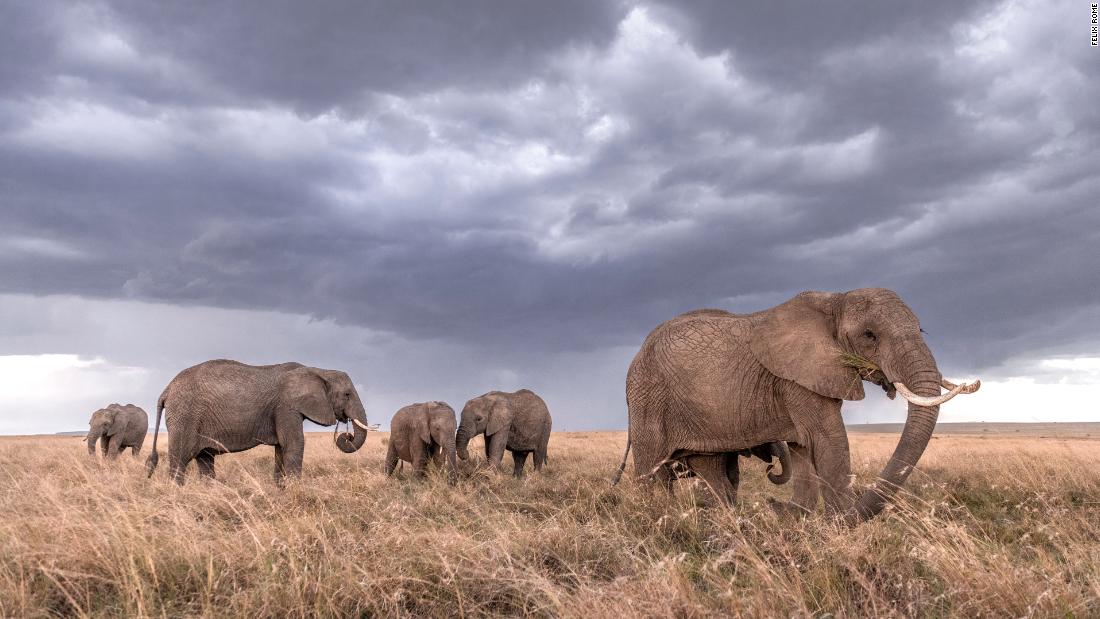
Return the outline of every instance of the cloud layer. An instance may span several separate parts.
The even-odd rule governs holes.
[[[433,349],[439,365],[399,389],[369,380],[387,407],[406,395],[480,380],[454,367],[471,358],[500,382],[542,381],[551,398],[585,384],[602,425],[617,425],[626,360],[652,326],[681,311],[711,305],[744,312],[773,305],[804,289],[894,288],[914,307],[945,372],[1010,377],[1009,366],[1063,356],[1094,357],[1100,342],[1100,275],[1094,265],[1100,240],[1100,176],[1091,162],[1100,142],[1100,83],[1084,20],[1072,3],[921,3],[888,10],[840,4],[769,3],[753,10],[723,2],[577,2],[428,6],[423,3],[189,3],[168,9],[137,2],[5,3],[0,13],[0,292],[25,300],[0,329],[0,342],[20,341],[16,354],[76,354],[169,377],[184,364],[214,355],[248,356],[247,343],[226,351],[224,335],[204,335],[152,349],[121,334],[84,349],[50,337],[78,319],[68,315],[31,337],[20,325],[76,298],[93,299],[137,321],[143,307],[175,307],[163,327],[190,323],[216,309],[315,319],[347,333],[371,333],[383,340],[336,337],[320,348],[302,332],[254,354],[330,365],[363,363],[377,353],[398,367]],[[593,385],[577,361],[623,365]],[[593,413],[572,398],[566,418],[591,421]]]

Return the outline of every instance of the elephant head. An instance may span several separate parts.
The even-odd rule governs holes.
[[[943,380],[934,358],[924,340],[918,319],[894,292],[884,289],[861,289],[843,293],[806,292],[773,309],[753,315],[753,330],[749,343],[754,357],[772,373],[826,397],[844,400],[861,400],[864,396],[862,380],[879,383],[891,394],[894,388],[908,400],[908,415],[899,443],[875,483],[857,499],[853,498],[847,517],[852,521],[869,518],[880,512],[893,494],[906,480],[927,446],[936,423],[940,404],[961,392],[972,392],[978,386],[955,386]],[[947,386],[952,392],[940,396],[940,386]],[[852,358],[863,360],[856,367],[850,362]]]
[[[459,458],[468,460],[468,444],[472,437],[479,434],[483,434],[488,438],[503,429],[509,428],[512,422],[513,410],[507,399],[496,392],[490,392],[468,401],[462,411],[456,439]]]
[[[89,455],[95,456],[95,449],[98,439],[103,438],[102,448],[105,454],[107,450],[107,438],[119,433],[122,429],[122,423],[118,420],[119,406],[115,404],[94,412],[90,420],[90,430],[86,437],[88,451]]]
[[[363,445],[367,437],[368,427],[365,409],[350,378],[345,372],[307,367],[301,367],[290,371],[281,377],[279,386],[280,398],[301,415],[320,425],[329,426],[342,422],[351,423],[354,427],[354,435],[344,432],[336,440],[337,447],[345,453],[354,453]]]
[[[433,442],[439,445],[448,463],[449,473],[452,478],[456,475],[457,470],[456,455],[456,432],[457,424],[454,410],[446,402],[432,401],[424,404],[424,415],[417,429],[420,440],[427,444]]]

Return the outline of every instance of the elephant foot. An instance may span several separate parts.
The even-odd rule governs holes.
[[[767,504],[778,517],[783,518],[804,518],[812,514],[809,510],[795,503],[784,501],[779,501],[769,497],[767,500]]]

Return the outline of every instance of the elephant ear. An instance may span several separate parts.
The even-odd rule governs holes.
[[[336,417],[328,396],[328,387],[326,382],[323,378],[310,368],[299,368],[286,373],[281,380],[281,396],[284,403],[297,413],[320,425],[327,426],[334,425],[337,421]]]
[[[432,402],[428,402],[420,405],[420,410],[417,416],[417,432],[420,440],[425,444],[431,443],[431,435],[430,430],[431,422]]]
[[[446,434],[451,434],[453,439],[453,434],[457,427],[457,422],[454,411],[450,406],[443,402],[434,401],[430,403],[428,414],[428,419],[430,428],[435,435],[436,441],[441,443],[448,438]]]
[[[765,368],[778,377],[792,381],[823,396],[843,400],[862,400],[864,396],[861,378],[855,369],[843,365],[840,360],[841,343],[836,338],[838,317],[842,296],[835,293],[805,292],[772,309],[752,316],[749,343],[752,354]]]
[[[511,405],[503,398],[498,396],[494,398],[493,404],[490,409],[485,435],[491,436],[502,430],[510,427],[512,422],[513,414]]]
[[[119,416],[120,410],[117,406],[112,406],[107,408],[103,413],[105,421],[105,434],[108,436],[113,436],[122,432],[125,428],[126,423],[125,416]]]

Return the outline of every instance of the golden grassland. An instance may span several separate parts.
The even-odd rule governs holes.
[[[381,475],[387,435],[373,432],[363,450],[351,456],[337,452],[326,434],[308,434],[304,479],[280,490],[271,479],[273,455],[268,447],[217,459],[218,481],[200,481],[192,471],[182,489],[169,481],[164,461],[152,480],[144,478],[141,458],[105,465],[89,458],[79,437],[0,437],[0,616],[484,616],[693,616],[739,613],[755,616],[1100,616],[1100,440],[943,436],[934,439],[897,506],[871,522],[849,529],[819,516],[800,520],[778,519],[765,504],[766,497],[787,498],[791,490],[766,483],[762,463],[742,460],[742,492],[736,509],[715,507],[695,480],[681,480],[674,497],[628,483],[613,489],[607,482],[621,456],[626,433],[555,433],[546,470],[523,481],[471,471],[453,487],[438,473],[423,481]],[[897,435],[852,434],[853,466],[862,484],[877,472],[895,445]]]

